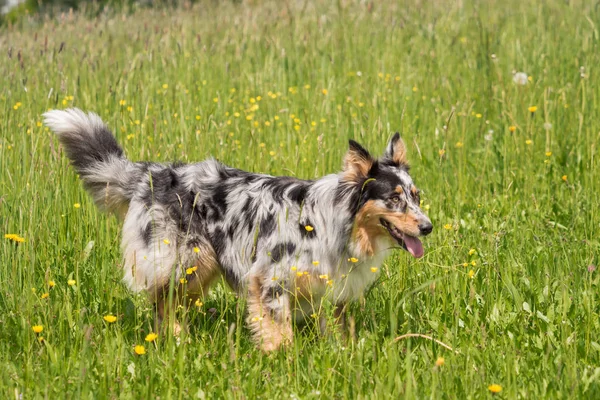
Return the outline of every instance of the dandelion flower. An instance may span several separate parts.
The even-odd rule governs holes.
[[[156,340],[158,336],[158,334],[151,332],[145,337],[145,341],[150,342],[152,342]]]
[[[134,350],[135,354],[139,355],[143,355],[146,354],[146,351],[144,346],[142,345],[136,345],[134,348]]]
[[[49,297],[49,293],[47,291],[45,294],[44,292],[41,296],[41,299],[45,299]]]
[[[120,100],[119,102],[120,106],[124,106],[126,105],[126,101],[124,100]]]
[[[74,208],[79,209],[81,207],[80,203],[76,203],[72,206],[74,206]]]
[[[435,363],[436,366],[439,367],[443,366],[445,362],[444,358],[442,357],[438,357]]]
[[[328,94],[328,90],[326,89],[322,89],[322,93],[323,95],[327,95]]]
[[[561,179],[566,182],[567,180],[567,175],[563,175]]]
[[[70,286],[74,286],[76,284],[76,280],[71,279],[67,281],[67,284]]]
[[[477,263],[474,259],[472,262],[471,260],[471,265],[474,266],[478,265],[477,264]]]
[[[318,266],[319,265],[319,261],[315,260],[316,261],[312,261],[312,263],[314,266]]]
[[[549,151],[545,153],[546,157],[549,157],[553,154],[551,153],[553,152]]]
[[[327,274],[321,274],[323,275],[319,275],[319,278],[324,280],[328,280],[329,278]]]
[[[290,271],[296,271],[297,269],[297,267],[296,266],[292,266],[290,269],[292,270]]]
[[[473,278],[475,273],[473,270],[469,270],[468,275],[469,278]]]
[[[193,249],[194,253],[199,253],[200,251],[201,250],[197,247],[194,247]]]
[[[537,111],[537,106],[530,106],[529,108],[528,106],[528,111],[533,114],[534,113]]]
[[[204,302],[202,302],[198,299],[197,299],[194,304],[195,304],[195,306],[199,308],[200,307],[202,307],[203,303]]]
[[[468,267],[469,264],[466,262],[465,262],[461,265],[464,267]]]
[[[444,156],[446,151],[444,150],[446,149],[440,149],[438,152],[440,157],[443,157]]]
[[[528,145],[531,145],[533,143],[531,139],[528,139],[524,142]]]
[[[310,225],[306,225],[305,228],[306,231],[311,232],[315,229]]]
[[[327,285],[331,287],[332,285],[333,287],[333,280],[328,280],[327,283]]]
[[[347,260],[352,263],[357,263],[359,260],[358,259],[354,257],[351,257]]]
[[[111,314],[108,314],[103,317],[104,320],[109,323],[114,323],[117,319],[117,317]]]
[[[468,253],[469,255],[473,255],[476,254],[476,250],[472,248],[471,248]]]
[[[372,273],[376,273],[378,270],[378,268],[376,267],[371,267],[370,270]]]
[[[10,240],[16,243],[21,243],[25,242],[25,239],[22,237],[16,234],[6,234],[4,235],[5,239],[6,239]]]
[[[32,329],[34,333],[38,334],[42,332],[43,330],[43,325],[36,325],[32,326]]]
[[[452,224],[448,223],[444,225],[443,228],[447,230],[452,230],[453,228]]]
[[[183,278],[180,278],[180,282],[181,284],[185,284],[187,283],[187,279]]]
[[[525,86],[523,85],[527,85],[528,81],[528,77],[526,73],[522,72],[518,72],[513,75],[513,82],[518,85]]]
[[[459,143],[458,141],[455,145],[456,148],[461,148],[465,145],[463,143],[459,141]]]
[[[510,126],[508,127],[510,128],[508,128],[510,132],[515,132],[517,128],[516,126],[512,125]]]
[[[56,285],[55,281],[51,280],[49,282],[48,280],[48,285],[51,289],[52,288]]]
[[[495,394],[496,393],[500,393],[502,391],[502,387],[500,385],[496,384],[493,384],[488,387],[488,389],[489,391]]]
[[[163,243],[167,245],[169,245],[171,243],[169,239],[163,239]]]

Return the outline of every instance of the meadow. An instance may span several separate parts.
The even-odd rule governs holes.
[[[600,9],[589,1],[408,1],[404,2],[324,1],[202,2],[175,7],[89,13],[58,13],[28,17],[13,25],[0,27],[0,361],[0,398],[420,398],[600,398],[599,276],[600,250],[600,163],[598,153],[600,134]],[[154,323],[153,307],[144,297],[132,295],[121,282],[120,222],[97,211],[52,134],[42,125],[41,112],[73,106],[96,112],[111,126],[130,159],[193,162],[213,156],[229,165],[252,171],[310,179],[339,170],[350,137],[380,155],[392,133],[399,131],[408,145],[412,176],[422,190],[423,206],[436,228],[424,241],[425,257],[417,260],[401,250],[385,262],[380,279],[351,310],[355,338],[320,337],[313,327],[296,328],[293,346],[267,356],[254,348],[244,322],[245,303],[220,282],[206,299],[183,314],[191,329],[179,342],[169,335],[148,338]]]

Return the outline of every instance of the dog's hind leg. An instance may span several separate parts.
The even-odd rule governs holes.
[[[283,345],[290,344],[293,336],[292,329],[290,309],[290,300],[289,295],[281,282],[267,280],[262,276],[255,276],[250,279],[248,290],[248,317],[247,321],[252,332],[255,340],[260,349],[266,352],[277,350]]]

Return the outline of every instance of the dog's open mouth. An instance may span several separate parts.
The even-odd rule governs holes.
[[[416,258],[423,257],[424,251],[421,241],[417,238],[406,234],[402,232],[391,223],[384,219],[380,219],[381,224],[387,229],[389,233],[398,243],[401,246]]]

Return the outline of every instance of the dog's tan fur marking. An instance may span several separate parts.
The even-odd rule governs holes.
[[[418,220],[411,212],[405,213],[391,212],[387,209],[378,205],[375,200],[368,200],[357,214],[352,234],[352,239],[361,253],[367,256],[373,256],[377,249],[375,247],[376,243],[376,239],[383,235],[390,235],[380,222],[380,218],[385,219],[401,231],[414,236],[419,236]]]
[[[397,187],[396,185],[395,191],[396,193],[401,194],[403,193],[403,189],[399,184]]]
[[[276,321],[273,317],[263,305],[262,300],[262,282],[264,278],[260,276],[255,276],[250,279],[248,289],[248,313],[247,322],[254,338],[254,340],[261,350],[265,352],[270,352],[278,349],[283,345],[291,343],[293,335],[288,306],[288,315],[281,321]]]
[[[400,165],[405,164],[403,165],[408,165],[408,162],[406,156],[406,146],[403,140],[400,138],[394,143],[393,152],[393,160],[396,164]]]
[[[371,157],[366,158],[356,150],[350,149],[346,154],[344,160],[344,180],[351,182],[356,182],[363,178],[367,176],[369,171],[373,165],[374,161]]]

